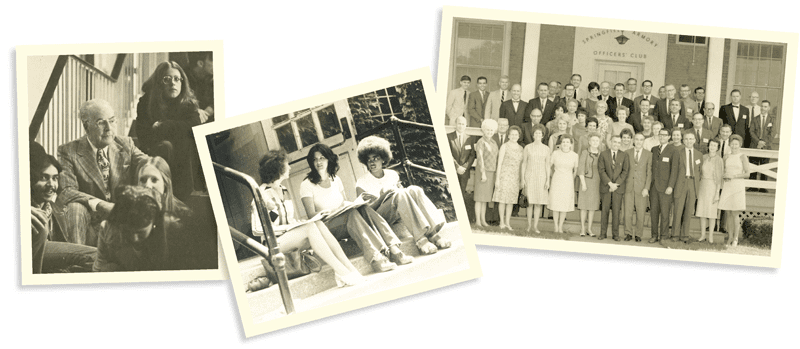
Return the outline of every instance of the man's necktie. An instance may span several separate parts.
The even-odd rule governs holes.
[[[616,152],[612,152],[612,168],[615,168],[616,164]]]
[[[694,169],[693,171],[694,166],[693,149],[689,149],[690,159],[690,176],[693,177],[694,177]]]
[[[641,151],[639,150],[637,150],[635,155],[636,157],[636,161],[637,165],[640,159],[640,155]]]
[[[101,149],[98,149],[97,154],[97,160],[98,166],[103,177],[104,182],[107,190],[108,189],[109,175],[109,163],[104,153]]]
[[[678,127],[677,123],[678,115],[674,115],[673,118],[673,127]]]
[[[501,102],[505,101],[505,91],[501,91]]]
[[[464,101],[466,104],[467,100],[467,91],[464,91]]]

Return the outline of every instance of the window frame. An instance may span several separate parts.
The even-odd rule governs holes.
[[[456,88],[460,85],[457,80],[461,78],[455,76],[457,67],[461,66],[456,62],[457,56],[458,28],[461,23],[492,25],[502,25],[504,30],[503,35],[503,52],[501,60],[500,72],[500,76],[509,74],[510,46],[512,22],[506,21],[487,20],[468,18],[459,18],[453,19],[453,25],[451,43],[450,71],[449,72],[448,91]],[[473,77],[473,84],[478,77]]]

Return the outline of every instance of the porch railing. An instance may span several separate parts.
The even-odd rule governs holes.
[[[278,284],[286,313],[287,315],[295,312],[294,306],[285,269],[285,257],[280,251],[278,243],[269,219],[269,212],[264,204],[264,199],[258,185],[254,179],[250,176],[234,169],[213,163],[214,168],[218,175],[225,176],[247,187],[255,200],[256,207],[260,221],[265,231],[266,248],[254,240],[239,232],[231,228],[231,235],[233,240],[258,254],[270,264],[276,272],[278,280]]]

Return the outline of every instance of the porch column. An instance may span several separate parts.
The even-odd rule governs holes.
[[[540,37],[541,25],[534,23],[526,23],[525,40],[523,55],[521,85],[521,100],[528,101],[536,96],[537,83],[536,78],[537,74],[539,45]],[[512,81],[511,84],[516,83]]]
[[[715,112],[717,117],[721,106],[719,105],[721,98],[721,91],[722,87],[721,82],[723,71],[724,43],[725,38],[709,38],[709,43],[708,64],[705,90],[706,92],[705,98],[707,102],[711,102],[715,104]]]

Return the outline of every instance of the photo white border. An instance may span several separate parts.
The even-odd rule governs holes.
[[[536,238],[532,237],[502,236],[490,234],[474,234],[476,244],[523,248],[650,258],[775,268],[780,268],[784,227],[790,143],[797,59],[798,34],[792,33],[665,23],[538,13],[448,6],[443,6],[441,34],[439,45],[438,90],[439,109],[436,115],[445,116],[445,104],[450,71],[453,23],[455,18],[464,18],[598,28],[609,28],[659,33],[680,33],[722,38],[778,42],[787,44],[783,94],[781,128],[778,172],[771,252],[770,257],[658,248],[643,246],[628,246]],[[454,169],[447,169],[449,175]]]
[[[19,190],[21,242],[21,275],[22,285],[110,283],[183,281],[223,280],[228,279],[218,238],[218,268],[206,270],[151,271],[92,273],[32,274],[31,229],[30,206],[30,190],[26,184],[29,177],[29,133],[28,57],[36,56],[94,54],[139,53],[213,51],[214,60],[214,83],[215,120],[223,120],[225,107],[224,88],[224,70],[223,41],[209,41],[114,43],[46,45],[25,45],[16,47],[17,97],[18,159],[20,185]]]
[[[380,303],[477,278],[482,275],[472,234],[469,225],[458,224],[469,264],[468,269],[356,298],[297,313],[261,323],[254,324],[230,233],[224,208],[206,140],[207,135],[260,121],[272,117],[296,111],[301,109],[345,99],[391,86],[417,80],[422,81],[431,114],[437,141],[443,157],[449,183],[458,183],[444,130],[443,120],[437,119],[435,111],[441,109],[428,68],[423,68],[369,82],[336,90],[331,92],[248,113],[194,128],[194,132],[202,165],[212,202],[216,219],[219,224],[220,238],[236,299],[242,324],[247,337],[269,332]],[[466,221],[467,214],[463,205],[455,204],[460,199],[460,191],[451,191],[452,197],[459,222]]]

